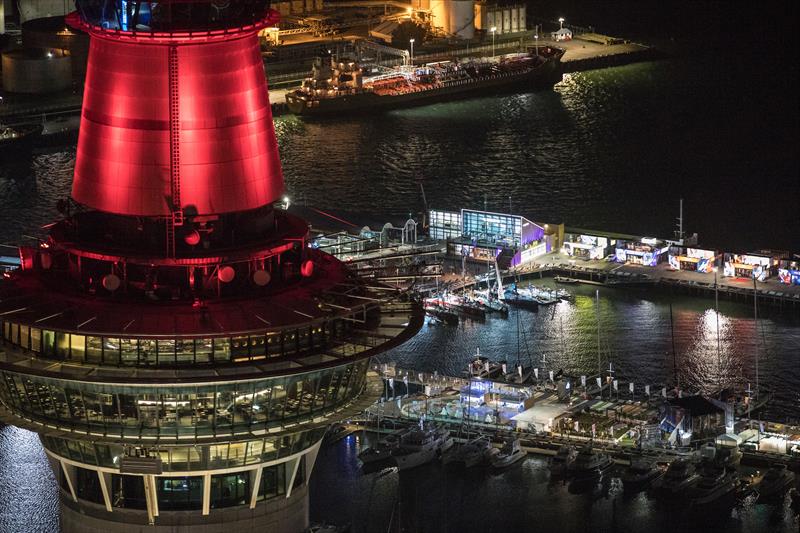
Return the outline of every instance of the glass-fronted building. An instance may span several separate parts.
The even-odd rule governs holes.
[[[551,251],[552,244],[545,236],[544,227],[521,216],[477,210],[463,209],[459,212],[440,211],[434,210],[429,211],[429,231],[432,238],[448,241],[448,254],[458,256],[465,256],[474,260],[491,262],[504,255],[510,265],[517,265],[531,261],[537,257]]]

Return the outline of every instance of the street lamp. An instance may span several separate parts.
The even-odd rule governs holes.
[[[560,24],[560,29],[563,29],[563,24],[565,19],[562,17],[561,16],[558,20]]]
[[[491,26],[490,30],[492,34],[492,55],[494,58],[495,54],[495,42],[496,26]]]
[[[412,67],[413,65],[414,51],[414,44],[415,40],[414,38],[410,38],[409,43],[410,41],[410,60]]]
[[[537,27],[537,33],[535,33],[535,52],[538,57],[538,25]]]

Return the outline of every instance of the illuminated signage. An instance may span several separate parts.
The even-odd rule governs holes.
[[[726,259],[723,266],[723,275],[730,277],[751,277],[763,282],[768,277],[771,260],[769,257],[740,254],[726,254]]]

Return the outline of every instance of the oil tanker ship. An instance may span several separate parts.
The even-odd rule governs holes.
[[[327,116],[341,114],[350,114],[373,109],[386,109],[426,104],[435,101],[503,90],[525,90],[550,86],[560,79],[563,50],[555,47],[542,46],[521,52],[482,58],[457,59],[419,65],[406,65],[393,68],[374,76],[365,76],[364,69],[355,59],[343,59],[332,56],[315,58],[311,77],[305,80],[300,88],[286,94],[289,111],[302,116]]]

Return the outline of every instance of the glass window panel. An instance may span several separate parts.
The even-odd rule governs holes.
[[[229,361],[231,356],[230,351],[230,338],[214,338],[213,342],[214,348],[214,361]]]
[[[29,409],[34,413],[38,414],[42,414],[41,408],[41,404],[38,393],[36,389],[36,384],[27,377],[23,377],[22,380],[25,390],[27,394],[28,404]]]
[[[214,425],[215,403],[215,394],[208,392],[197,392],[194,407],[194,414],[196,421],[196,426],[198,434],[209,434]]]
[[[61,332],[56,332],[55,337],[56,352],[56,356],[60,359],[69,359],[70,343],[70,338],[69,334]]]
[[[86,409],[80,391],[67,388],[65,391],[73,422],[80,423],[86,423]]]
[[[51,397],[54,403],[54,407],[57,418],[65,421],[70,420],[71,416],[63,388],[57,385],[51,385],[50,387]]]
[[[257,388],[254,395],[252,414],[255,422],[265,422],[269,420],[269,408],[270,398],[272,390],[271,387],[261,388]]]
[[[168,365],[175,364],[175,340],[157,340],[158,350],[158,363]]]
[[[203,491],[203,477],[199,476],[193,476],[191,477],[172,478],[160,477],[156,477],[156,486],[159,510],[198,510],[202,509]]]
[[[271,499],[285,493],[283,481],[285,469],[285,463],[264,467],[262,471],[261,480],[257,497],[258,501]],[[279,475],[279,470],[282,473]]]
[[[195,446],[191,446],[193,447],[189,447],[189,470],[203,470],[208,468],[207,461],[203,461],[203,456],[199,448]]]
[[[253,384],[242,384],[236,394],[234,401],[234,425],[250,425],[252,418]]]
[[[224,475],[215,475],[211,477],[211,508],[220,508],[239,505],[244,505],[248,500],[250,492],[250,477],[248,472]]]
[[[19,343],[22,348],[28,349],[30,345],[30,341],[29,337],[30,331],[30,327],[25,325],[20,325],[20,331],[19,335],[20,335]]]
[[[226,391],[224,390],[217,393],[215,419],[215,424],[218,429],[221,428],[230,427],[233,422],[234,396],[232,391]]]
[[[111,492],[112,506],[133,509],[146,509],[146,503],[143,480],[142,476],[112,474],[112,485]]]
[[[106,364],[119,364],[120,360],[120,348],[121,344],[119,338],[111,338],[103,337],[103,359]]]
[[[180,364],[190,364],[194,362],[194,339],[189,339],[187,340],[178,340],[176,343],[176,352],[177,362]]]
[[[70,336],[71,358],[74,360],[81,361],[85,361],[86,343],[86,336],[73,334]]]
[[[276,439],[266,439],[263,446],[262,457],[262,462],[274,460],[278,458],[278,447]]]
[[[98,337],[88,337],[86,347],[86,360],[89,362],[98,364],[101,363],[102,357],[102,338]]]
[[[103,497],[97,472],[79,467],[76,467],[76,479],[75,488],[78,498],[100,504],[104,503]]]
[[[124,394],[117,394],[117,403],[119,411],[120,422],[125,426],[132,429],[138,428],[139,422],[139,414],[136,396]],[[127,434],[136,433],[129,430],[125,430]]]
[[[197,339],[195,347],[196,351],[196,362],[210,362],[212,357],[213,347],[213,339]]]
[[[175,471],[185,471],[190,469],[189,465],[190,459],[189,455],[192,448],[193,447],[185,446],[170,448],[169,453],[169,460],[168,458],[169,469]]]
[[[41,352],[41,330],[37,328],[31,328],[31,344],[30,348],[35,352]]]
[[[287,395],[286,393],[285,380],[281,379],[279,382],[277,379],[272,388],[273,390],[272,399],[270,403],[269,419],[270,423],[279,422],[283,419]]]
[[[50,357],[55,356],[55,331],[44,330],[42,338],[43,340],[42,351],[43,355]]]
[[[153,365],[157,365],[157,341],[152,339],[139,339],[140,361],[142,364]]]
[[[248,442],[247,453],[245,463],[248,464],[258,463],[261,462],[261,456],[263,452],[264,448],[263,440],[257,440]]]
[[[120,339],[121,351],[121,364],[131,366],[137,365],[138,361],[138,339]]]
[[[247,449],[247,442],[236,442],[230,444],[228,452],[228,467],[244,466]]]
[[[43,412],[48,418],[57,418],[56,407],[51,394],[50,388],[45,384],[39,384],[37,387],[37,393],[40,400]]]
[[[105,421],[103,417],[103,408],[101,404],[102,402],[96,393],[88,392],[83,392],[83,404],[86,410],[86,417],[91,424],[103,424]]]
[[[213,445],[209,445],[210,455],[210,468],[224,468],[228,466],[228,453],[229,443]]]

